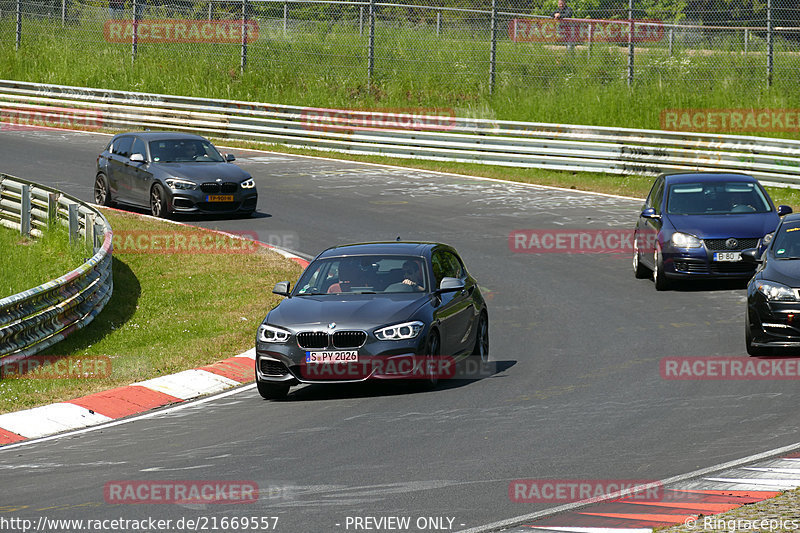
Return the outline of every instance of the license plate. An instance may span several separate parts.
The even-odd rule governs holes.
[[[714,261],[723,262],[736,262],[741,261],[741,252],[715,252],[714,255]]]
[[[347,363],[358,362],[358,351],[307,351],[306,354],[305,361],[307,364],[328,363]]]
[[[209,195],[205,197],[207,202],[234,202],[234,195]]]

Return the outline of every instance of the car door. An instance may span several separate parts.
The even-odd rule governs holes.
[[[640,260],[651,269],[655,266],[653,260],[655,248],[661,228],[663,224],[661,216],[663,216],[662,207],[665,184],[665,178],[662,176],[656,180],[648,196],[642,209],[653,208],[658,216],[655,218],[647,218],[639,216],[636,227],[636,240],[638,249],[640,253]]]
[[[145,162],[135,162],[129,160],[126,169],[131,187],[133,201],[141,205],[149,206],[149,195],[153,177],[151,171],[145,143],[142,139],[135,137],[131,149],[131,155],[136,154],[141,154]]]
[[[442,354],[453,355],[461,353],[469,348],[470,329],[474,314],[474,307],[471,295],[474,286],[466,286],[460,291],[439,293],[440,303],[433,316],[440,323],[440,335]],[[432,254],[432,266],[435,286],[437,290],[444,277],[451,277],[466,280],[466,272],[459,258],[453,253],[446,249],[435,249]]]
[[[110,186],[115,195],[118,200],[129,203],[133,201],[132,188],[127,170],[128,159],[130,155],[133,141],[133,137],[129,135],[123,135],[113,141],[108,159],[108,165],[107,169]]]

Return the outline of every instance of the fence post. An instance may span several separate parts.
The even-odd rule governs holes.
[[[66,0],[62,0],[61,5],[61,17],[62,27],[66,26],[65,25],[66,13]]]
[[[359,6],[359,34],[363,36],[363,6]]]
[[[491,95],[494,90],[496,70],[496,52],[497,30],[497,0],[492,0],[490,24],[490,62],[489,91]]]
[[[15,50],[19,50],[21,42],[22,30],[21,0],[16,0],[16,27],[15,46]]]
[[[631,86],[634,80],[634,45],[633,36],[634,32],[633,7],[634,0],[629,0],[628,11],[629,24],[628,47],[628,72],[627,81],[629,86]]]
[[[745,28],[744,33],[744,52],[746,56],[748,54],[749,44],[749,28]]]
[[[21,188],[20,220],[20,231],[22,236],[30,236],[31,232],[31,194],[30,185],[24,184]]]
[[[587,58],[588,60],[591,56],[592,45],[593,37],[593,23],[589,23],[588,39],[587,52]]]
[[[669,32],[669,57],[673,57],[674,36],[674,27],[670,27]]]
[[[132,0],[133,20],[132,43],[132,64],[135,63],[137,53],[138,45],[138,11],[139,9],[137,0]]]
[[[242,0],[241,25],[241,45],[240,68],[240,72],[243,74],[245,70],[247,61],[247,31],[246,18],[247,0]]]
[[[441,30],[441,12],[437,12],[436,17],[436,31],[437,37],[440,36]]]
[[[210,1],[208,4],[208,17],[207,15],[208,21],[210,21],[212,20],[212,5]]]
[[[287,30],[288,8],[288,2],[285,2],[283,8],[283,34],[285,38],[287,34]]]
[[[74,203],[70,203],[68,206],[68,227],[69,239],[70,243],[77,242],[79,235],[78,204]]]
[[[767,82],[768,86],[771,86],[773,81],[774,53],[774,44],[772,8],[772,0],[767,0],[767,36],[768,54],[767,77]]]
[[[368,51],[368,85],[371,85],[374,72],[374,48],[375,26],[375,0],[370,0],[369,5],[369,14],[368,12],[369,22]]]

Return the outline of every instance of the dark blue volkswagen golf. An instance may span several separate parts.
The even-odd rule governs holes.
[[[657,291],[668,289],[671,280],[697,278],[701,279],[718,278],[750,279],[756,269],[752,262],[742,262],[741,251],[768,243],[780,221],[779,217],[792,212],[790,207],[781,205],[776,209],[768,194],[757,180],[749,175],[732,173],[693,172],[662,174],[655,180],[636,225],[634,239],[633,268],[637,278],[653,277]]]

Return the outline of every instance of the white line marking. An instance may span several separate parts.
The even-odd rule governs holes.
[[[800,486],[800,479],[781,479],[759,478],[704,478],[705,480],[726,483],[760,486],[769,486],[793,488]]]
[[[587,527],[568,527],[536,526],[528,526],[534,529],[539,529],[565,532],[586,533],[650,533],[654,530],[650,528],[609,528]]]
[[[787,468],[765,467],[745,467],[744,470],[748,470],[755,471],[775,473],[794,474],[800,474],[800,468]]]

